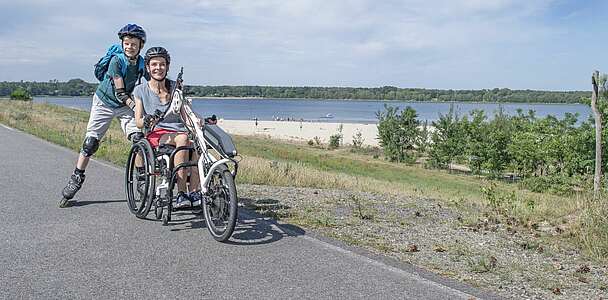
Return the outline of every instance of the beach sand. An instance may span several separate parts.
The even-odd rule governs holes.
[[[318,136],[323,144],[328,144],[331,135],[338,133],[338,129],[340,124],[344,125],[342,131],[344,144],[352,144],[353,137],[357,132],[361,132],[363,139],[363,144],[371,146],[379,146],[377,138],[378,135],[377,124],[333,123],[315,122],[283,121],[258,121],[257,127],[254,120],[224,120],[220,119],[217,124],[230,134],[242,135],[265,136],[278,139],[302,141],[306,142]]]

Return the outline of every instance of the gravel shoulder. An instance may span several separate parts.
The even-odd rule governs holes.
[[[560,228],[541,225],[526,229],[495,221],[490,217],[472,214],[461,207],[433,199],[374,194],[348,191],[238,184],[239,195],[244,206],[284,222],[299,226],[358,247],[408,263],[511,299],[608,299],[608,266],[603,263],[591,261],[566,243],[549,242],[549,238],[563,233]]]

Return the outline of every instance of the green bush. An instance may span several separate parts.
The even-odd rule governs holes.
[[[435,129],[431,136],[431,140],[432,146],[429,150],[429,165],[433,167],[442,168],[446,168],[449,164],[460,160],[465,154],[467,142],[466,141],[466,134],[462,125],[463,124],[462,120],[458,115],[453,105],[451,105],[447,114],[439,114],[439,119],[432,122],[432,125]]]
[[[584,184],[583,180],[575,177],[562,176],[558,175],[553,175],[549,176],[532,177],[523,179],[520,183],[520,187],[527,189],[531,191],[540,193],[549,192],[561,195],[568,195],[574,193],[576,189],[580,187]]]
[[[32,96],[29,93],[29,92],[24,89],[20,87],[17,88],[11,92],[10,97],[10,99],[15,100],[29,101],[32,100]]]
[[[362,148],[362,147],[364,140],[363,136],[361,131],[357,131],[353,136],[352,139],[352,143],[354,148],[358,149]]]
[[[329,139],[329,149],[336,149],[340,146],[342,138],[342,134],[338,133],[331,135]]]
[[[421,144],[420,139],[420,131],[419,127],[421,123],[417,118],[417,113],[412,107],[408,106],[400,112],[398,107],[392,107],[385,104],[385,111],[380,111],[376,113],[379,120],[378,127],[378,138],[386,156],[390,161],[405,162],[411,162],[413,158],[413,153],[417,147]]]

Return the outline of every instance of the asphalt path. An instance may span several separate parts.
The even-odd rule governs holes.
[[[42,298],[47,299],[123,299],[127,298],[212,299],[448,299],[490,299],[494,296],[416,268],[323,238],[298,227],[273,221],[241,208],[237,230],[228,243],[218,243],[209,236],[202,216],[188,211],[179,212],[168,227],[157,221],[136,219],[127,209],[124,192],[122,168],[92,159],[86,172],[87,178],[74,206],[62,209],[57,206],[61,191],[73,169],[77,153],[7,127],[0,125],[0,221],[0,299]]]

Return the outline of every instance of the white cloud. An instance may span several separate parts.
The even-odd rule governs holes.
[[[366,56],[367,55],[375,55],[382,54],[387,48],[386,44],[382,42],[374,41],[370,41],[357,45],[355,45],[354,48],[355,52],[362,55]]]
[[[240,39],[274,45],[287,40],[292,47],[300,47],[320,41],[333,43],[339,50],[358,49],[362,45],[381,44],[396,51],[432,48],[436,49],[481,42],[488,43],[503,40],[504,36],[525,40],[529,35],[544,34],[547,28],[540,31],[522,31],[527,23],[525,19],[545,7],[549,1],[534,1],[502,0],[486,1],[472,0],[450,1],[419,1],[419,0],[382,3],[374,1],[269,1],[234,1],[227,5],[200,1],[207,7],[214,5],[216,9],[222,8],[228,11],[235,19],[235,23],[227,26],[239,26]],[[332,46],[324,43],[327,48]]]
[[[370,85],[392,84],[413,79],[421,73],[447,66],[452,73],[465,67],[481,73],[488,72],[490,65],[510,49],[550,40],[561,33],[560,28],[542,22],[544,14],[557,0],[435,0],[381,1],[363,0],[343,1],[303,0],[215,1],[211,0],[143,1],[107,0],[98,2],[57,0],[47,1],[24,0],[0,5],[0,15],[7,23],[28,16],[10,31],[0,31],[0,70],[10,64],[12,69],[16,60],[27,60],[29,64],[41,63],[50,64],[72,60],[84,74],[66,74],[66,78],[90,76],[91,66],[111,42],[116,42],[116,31],[127,22],[136,22],[148,30],[149,46],[164,45],[173,55],[175,64],[186,65],[193,70],[202,70],[195,77],[202,84],[213,78],[212,84],[270,84],[324,82],[329,86],[334,82],[366,82]],[[25,77],[41,76],[44,80],[44,74],[21,74],[11,69],[10,73]],[[386,75],[372,78],[367,76],[372,73]],[[256,70],[269,73],[255,77]]]

